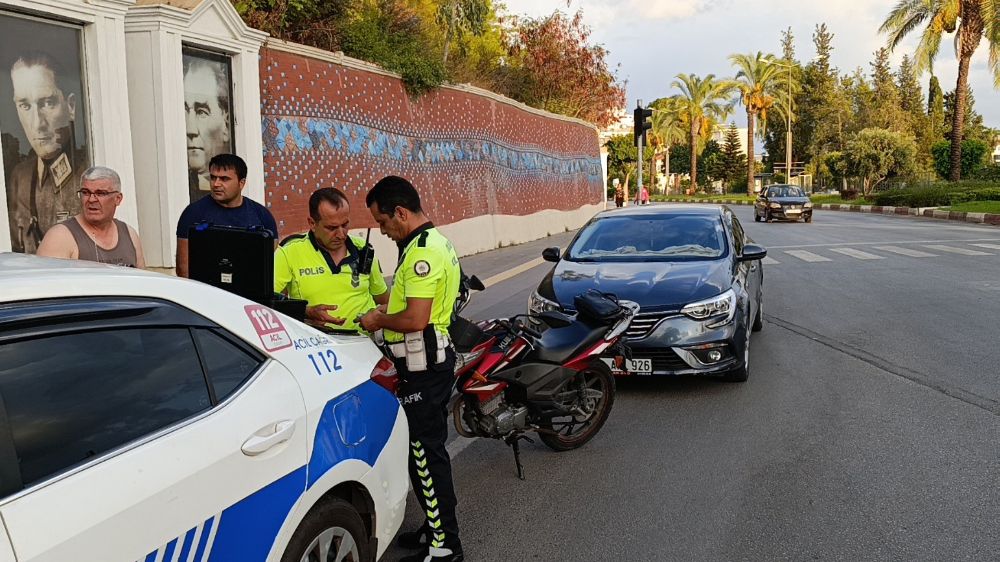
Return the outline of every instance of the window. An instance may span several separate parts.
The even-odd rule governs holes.
[[[203,362],[210,381],[214,387],[216,400],[222,402],[237,389],[250,377],[262,362],[258,356],[253,355],[212,331],[207,329],[197,329],[194,333]]]
[[[62,334],[0,344],[0,388],[20,466],[22,482],[26,486],[210,408],[210,396],[190,332],[187,328],[142,327],[129,329],[110,329]]]
[[[736,253],[741,255],[745,242],[745,234],[739,220],[734,216],[732,216],[733,240]]]
[[[715,259],[724,255],[726,242],[722,223],[717,216],[679,214],[675,215],[640,216],[617,216],[604,218],[590,223],[584,228],[569,250],[569,259],[573,261],[595,262],[614,261],[664,261],[690,259]]]

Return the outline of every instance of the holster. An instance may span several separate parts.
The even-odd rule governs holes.
[[[433,325],[429,325],[420,332],[405,333],[403,342],[388,344],[391,354],[398,359],[405,359],[408,371],[413,372],[427,371],[429,365],[444,363],[447,357],[446,351],[450,343],[448,337],[437,332]]]

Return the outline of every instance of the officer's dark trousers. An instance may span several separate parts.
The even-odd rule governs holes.
[[[454,490],[450,458],[445,446],[448,430],[449,415],[447,408],[451,396],[454,379],[455,354],[450,348],[445,363],[429,366],[427,371],[413,373],[407,372],[405,360],[397,359],[395,364],[401,379],[397,394],[407,416],[410,435],[410,449],[409,470],[411,483],[425,517],[425,527],[430,533],[430,547],[461,550],[456,512],[457,499]]]

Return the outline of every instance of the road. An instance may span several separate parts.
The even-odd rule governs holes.
[[[734,207],[750,236],[770,250],[765,266],[765,329],[752,337],[750,381],[742,384],[671,378],[619,380],[617,401],[606,427],[581,450],[555,454],[539,443],[522,447],[528,480],[517,480],[511,453],[502,443],[481,439],[452,441],[463,541],[468,560],[667,561],[774,560],[1000,560],[1000,369],[996,350],[1000,337],[1000,228],[922,219],[817,211],[813,223],[754,223],[750,207]],[[491,285],[466,310],[475,319],[523,312],[528,294],[552,264],[542,264]],[[545,245],[565,246],[571,232],[540,241],[462,259],[464,268],[486,279],[537,258]],[[404,528],[414,528],[421,519],[411,500]],[[385,560],[405,554],[393,546]]]

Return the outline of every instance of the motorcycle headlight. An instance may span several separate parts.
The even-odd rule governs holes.
[[[770,208],[775,209],[779,209],[781,208],[781,204],[779,203],[774,202],[770,203]]]
[[[737,304],[736,293],[731,289],[713,298],[689,304],[682,308],[681,313],[693,319],[703,321],[711,321],[710,327],[717,327],[728,323],[734,319]]]
[[[528,301],[528,310],[530,314],[539,314],[548,311],[557,311],[561,309],[558,303],[552,301],[540,296],[538,292],[536,290],[530,294]]]

